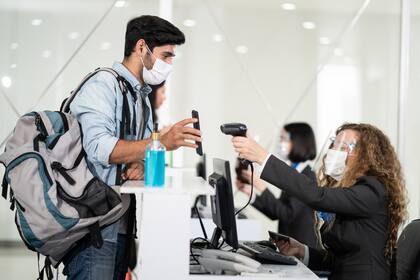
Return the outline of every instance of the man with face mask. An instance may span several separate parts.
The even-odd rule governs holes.
[[[132,90],[127,99],[130,110],[130,123],[132,127],[122,140],[119,136],[122,121],[123,95],[119,88],[117,79],[109,72],[101,71],[87,81],[71,104],[70,109],[81,125],[83,133],[83,144],[88,159],[95,169],[98,176],[109,185],[114,185],[122,180],[134,179],[138,180],[143,178],[143,162],[146,145],[151,142],[150,137],[153,127],[150,103],[147,97],[151,90],[150,85],[156,85],[167,79],[171,71],[176,46],[185,43],[185,36],[177,27],[165,20],[155,16],[140,16],[129,21],[126,28],[124,58],[122,63],[117,62],[113,64],[112,68],[129,83]],[[127,269],[127,259],[125,255],[128,231],[126,223],[133,223],[132,219],[128,220],[126,215],[119,221],[100,230],[104,241],[103,246],[98,249],[85,242],[77,245],[64,259],[65,268],[64,273],[71,279],[124,279]],[[182,146],[196,148],[194,141],[201,141],[201,135],[200,131],[188,126],[198,120],[192,119],[186,119],[173,125],[169,131],[161,136],[161,141],[168,151],[174,150]],[[118,165],[125,166],[121,175],[117,170]],[[123,199],[123,207],[127,210],[129,202]]]

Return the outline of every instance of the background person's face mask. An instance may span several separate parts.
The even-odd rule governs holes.
[[[289,152],[286,146],[283,142],[278,142],[278,143],[275,148],[274,154],[279,157],[282,161],[288,161],[288,158]]]
[[[155,61],[153,65],[152,69],[148,70],[144,65],[144,60],[140,57],[142,61],[143,65],[143,78],[144,82],[150,85],[157,85],[161,83],[166,80],[171,72],[172,68],[172,65],[167,63],[160,59],[155,57],[150,50],[146,44],[146,47],[149,54],[155,58]]]
[[[335,149],[329,149],[325,158],[325,173],[335,179],[336,181],[340,181],[343,177],[346,166],[347,152],[343,151],[333,150]]]

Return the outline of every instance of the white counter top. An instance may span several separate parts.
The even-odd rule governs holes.
[[[144,187],[144,181],[140,181],[132,180],[125,182],[120,188],[120,193],[133,193],[137,194],[146,193],[154,193],[177,194],[206,195],[214,195],[214,190],[203,178],[194,176],[191,174],[186,174],[182,176],[175,176],[165,177],[165,183],[164,187]]]

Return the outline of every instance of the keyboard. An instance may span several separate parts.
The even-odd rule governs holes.
[[[271,248],[264,246],[254,242],[242,242],[239,247],[245,251],[253,255],[253,258],[260,262],[264,264],[278,264],[293,265],[297,265],[297,261],[292,257],[284,255],[276,251]]]

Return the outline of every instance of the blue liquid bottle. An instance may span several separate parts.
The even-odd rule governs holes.
[[[155,123],[154,127],[154,131],[152,134],[152,142],[146,146],[145,161],[145,187],[163,187],[165,182],[165,148],[159,140],[160,136],[157,123]]]

